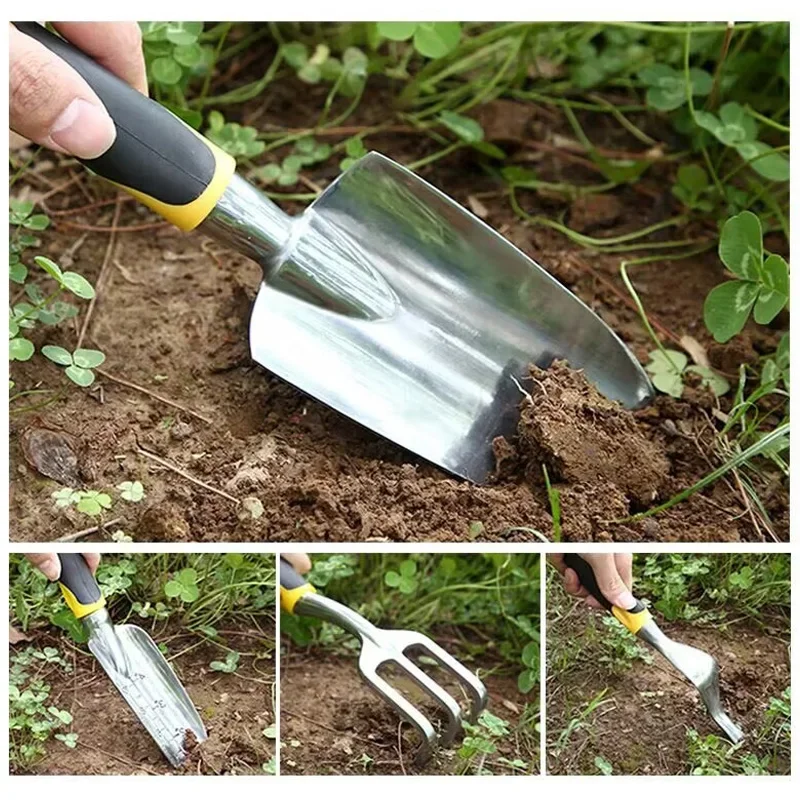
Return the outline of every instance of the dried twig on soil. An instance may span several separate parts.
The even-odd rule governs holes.
[[[116,518],[109,521],[77,532],[68,534],[57,538],[55,541],[60,542],[73,542],[83,537],[106,529],[114,525],[118,525],[123,522],[123,518]]]
[[[169,399],[144,387],[111,374],[104,370],[99,368],[95,368],[96,373],[111,381],[140,392],[165,404],[180,410],[191,416],[199,419],[212,426],[214,421],[199,412],[193,410],[175,401]]]
[[[69,222],[65,220],[54,221],[55,228],[64,227],[79,230],[95,232],[118,233],[138,232],[169,227],[172,224],[168,222],[157,222],[126,226],[118,226],[114,224],[111,226],[101,226]]]
[[[116,227],[119,220],[121,209],[121,202],[119,194],[116,201],[112,225],[112,230],[101,267],[100,272],[95,285],[95,293],[91,300],[79,334],[76,349],[80,349],[88,329],[97,299],[104,283],[106,273],[116,241]]]
[[[237,505],[240,503],[240,500],[227,493],[196,478],[181,468],[174,465],[159,456],[144,449],[139,446],[137,452],[175,473],[183,477],[192,483],[204,489],[227,499]]]

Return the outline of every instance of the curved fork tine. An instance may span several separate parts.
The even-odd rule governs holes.
[[[483,682],[460,662],[428,637],[417,633],[404,631],[394,633],[402,633],[406,635],[407,642],[402,648],[404,652],[411,648],[417,648],[430,656],[462,684],[470,698],[470,705],[469,712],[466,718],[468,722],[473,723],[486,706],[488,701],[488,692]]]
[[[419,733],[421,741],[415,760],[418,764],[422,764],[430,760],[437,742],[437,734],[431,722],[398,691],[377,674],[374,670],[367,671],[360,669],[361,676],[373,691],[393,707],[397,713]]]
[[[434,699],[445,710],[447,717],[447,727],[440,736],[440,743],[447,748],[461,731],[461,709],[458,703],[451,695],[407,657],[403,655],[390,660],[394,664],[417,684],[420,688]]]

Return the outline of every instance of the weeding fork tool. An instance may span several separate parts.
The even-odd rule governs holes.
[[[453,696],[409,658],[409,653],[417,653],[431,658],[457,681],[470,700],[465,719],[473,723],[488,703],[487,689],[479,678],[427,636],[413,631],[380,629],[350,608],[318,593],[288,562],[280,558],[280,586],[281,606],[286,612],[326,620],[353,634],[360,640],[361,648],[358,664],[359,673],[369,687],[385,701],[418,732],[422,742],[414,759],[420,765],[429,760],[437,746],[445,747],[451,744],[461,731],[462,712],[460,704]],[[378,674],[380,667],[392,665],[439,705],[447,721],[439,733],[431,720],[399,691]]]

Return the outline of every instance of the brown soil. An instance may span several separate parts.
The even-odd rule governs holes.
[[[189,635],[176,629],[151,633],[159,644],[168,644],[170,654],[178,654],[170,661],[206,725],[208,740],[200,745],[195,744],[182,768],[172,769],[158,747],[91,656],[69,644],[64,638],[42,635],[35,638],[36,647],[54,646],[72,656],[73,670],[68,675],[59,667],[51,667],[40,676],[52,687],[49,702],[74,716],[70,731],[78,734],[77,748],[69,749],[58,741],[48,741],[46,757],[29,769],[27,774],[58,775],[227,774],[231,775],[264,774],[263,767],[275,754],[274,740],[266,737],[262,731],[275,722],[273,703],[274,664],[246,654],[254,650],[251,632],[231,630],[222,622],[226,645],[243,652],[236,673],[228,674],[209,670],[209,664],[225,654],[220,648],[208,643],[199,644]]]
[[[403,724],[392,708],[377,697],[359,677],[356,656],[332,654],[317,647],[281,656],[281,774],[325,775],[342,774],[453,774],[465,769],[465,762],[456,755],[457,741],[450,750],[439,750],[430,762],[419,768],[414,765],[417,741],[409,727]],[[507,721],[512,730],[516,729],[527,702],[539,697],[537,687],[526,697],[518,693],[515,678],[480,672],[489,692],[488,710]],[[512,772],[499,759],[524,758],[531,772],[538,773],[538,752],[519,754],[516,750],[516,737],[506,737],[498,742],[498,752],[486,759],[483,766],[494,774],[504,774]],[[477,670],[490,666],[466,660],[468,668]],[[433,714],[434,709],[417,700],[427,713]],[[538,734],[531,732],[529,739],[538,739]],[[449,646],[454,656],[462,657]]]
[[[75,446],[75,465],[61,442],[58,476],[66,462],[82,487],[110,489],[125,480],[141,480],[148,496],[136,506],[118,500],[106,518],[139,541],[247,541],[531,541],[537,532],[550,536],[552,522],[538,458],[551,466],[564,509],[565,540],[731,541],[772,539],[761,524],[756,527],[739,485],[726,478],[669,512],[637,525],[606,523],[644,508],[691,484],[719,463],[714,441],[713,397],[691,388],[682,402],[663,397],[633,418],[592,396],[561,368],[540,379],[552,401],[544,418],[529,408],[522,426],[523,469],[501,464],[500,475],[490,486],[475,487],[454,479],[311,400],[250,362],[246,341],[250,303],[259,279],[258,267],[198,234],[183,235],[167,227],[118,235],[107,260],[108,234],[75,230],[69,224],[110,225],[114,205],[53,218],[55,225],[42,236],[45,254],[98,282],[103,262],[107,264],[85,343],[107,353],[106,372],[176,402],[180,410],[102,375],[89,391],[71,386],[60,369],[40,356],[11,368],[18,389],[59,389],[55,401],[35,412],[11,417],[11,539],[29,541],[68,535],[92,525],[86,517],[56,508],[50,494],[62,484],[44,476],[25,458],[25,443],[42,440],[40,429],[64,433]],[[619,256],[589,255],[549,229],[528,227],[514,216],[495,182],[466,150],[423,170],[421,174],[465,204],[478,193],[488,221],[590,305],[645,360],[651,346],[618,276]],[[734,377],[738,363],[772,351],[778,333],[754,326],[727,346],[713,345],[702,326],[702,299],[723,276],[712,252],[689,260],[637,268],[634,279],[652,320],[676,337],[692,335],[707,349],[714,364]],[[654,165],[636,188],[621,188],[600,208],[583,203],[572,212],[593,235],[619,234],[672,215],[668,166]],[[306,124],[323,88],[303,86],[291,102],[281,81],[269,91],[274,102],[243,113],[251,124]],[[548,112],[525,107],[525,120],[504,102],[497,110],[515,123],[513,136],[499,127],[496,136],[513,156],[521,125],[533,140],[546,140],[561,123]],[[777,539],[788,539],[788,485],[765,467],[757,481]],[[369,139],[370,146],[406,163],[429,153],[437,145],[415,135],[385,134]],[[541,152],[536,170],[543,180],[593,180],[583,167]],[[386,98],[380,86],[370,91],[351,123],[364,125],[383,118]],[[520,192],[526,210],[552,217],[567,209],[565,201]],[[84,206],[88,199],[74,187],[47,200],[51,212]],[[124,227],[154,220],[132,202],[123,203],[119,223]],[[309,177],[322,186],[336,176],[334,158]],[[585,438],[595,449],[592,453],[560,452],[563,443]],[[74,348],[76,334],[64,324],[50,342]],[[90,198],[109,195],[102,183],[87,178],[81,188]],[[259,497],[265,511],[256,520],[237,500]],[[622,146],[617,133],[601,127],[594,132],[610,146]],[[193,483],[179,469],[207,485]]]
[[[722,733],[706,712],[698,693],[657,653],[652,664],[636,660],[623,676],[616,676],[594,663],[579,663],[565,674],[548,671],[547,694],[547,757],[549,774],[598,774],[595,758],[600,756],[611,764],[615,774],[686,774],[689,766],[686,730],[695,729],[701,737]],[[723,628],[702,628],[682,623],[663,623],[664,632],[677,640],[710,652],[721,666],[720,684],[723,707],[746,734],[744,749],[762,756],[770,754],[769,746],[754,740],[764,721],[764,713],[771,697],[778,697],[791,681],[788,644],[745,623]],[[603,701],[588,718],[588,725],[576,727],[565,745],[558,740],[570,721],[606,688]],[[591,624],[583,607],[566,620],[558,621],[567,628],[559,635],[580,635],[579,626]],[[769,764],[770,773],[789,773],[789,765],[780,758]]]

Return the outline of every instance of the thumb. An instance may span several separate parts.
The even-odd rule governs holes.
[[[605,598],[614,605],[623,609],[629,609],[633,607],[636,601],[617,570],[613,557],[594,565],[594,570],[598,585]]]
[[[41,145],[85,159],[97,158],[110,148],[116,137],[116,128],[104,106],[81,76],[62,60],[38,42],[9,25],[9,126],[17,133]]]
[[[54,581],[58,580],[61,570],[60,561],[56,553],[36,553],[25,555],[31,564],[42,572],[48,580]]]

